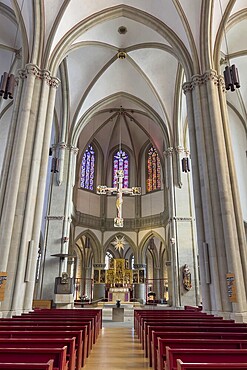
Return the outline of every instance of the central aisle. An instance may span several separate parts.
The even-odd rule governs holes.
[[[100,335],[89,357],[86,362],[86,366],[82,369],[89,370],[101,369],[114,370],[122,370],[131,369],[140,370],[149,368],[148,364],[148,360],[144,357],[144,353],[132,327],[127,327],[124,325],[117,327],[103,327]]]

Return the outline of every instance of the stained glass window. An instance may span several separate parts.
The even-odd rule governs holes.
[[[81,188],[93,191],[94,189],[95,166],[95,152],[93,146],[90,144],[85,151],[82,159],[81,170]]]
[[[152,146],[148,149],[147,156],[147,173],[146,186],[147,192],[151,192],[152,191],[161,189],[161,170],[160,159],[156,149]]]
[[[125,188],[127,188],[129,184],[129,158],[128,154],[124,151],[120,150],[121,151],[117,151],[114,155],[113,164],[113,187],[116,187],[117,185],[117,178],[116,174],[118,170],[122,170],[124,171],[123,186]]]

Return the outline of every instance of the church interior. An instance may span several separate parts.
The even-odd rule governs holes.
[[[247,73],[246,69],[247,53],[247,0],[163,0],[145,1],[141,0],[61,1],[1,0],[0,8],[0,174],[0,317],[12,317],[32,310],[33,302],[50,301],[53,307],[68,308],[94,304],[109,306],[117,301],[139,307],[156,306],[177,309],[190,305],[202,307],[204,312],[243,322],[247,320],[247,250],[246,245],[247,223]]]

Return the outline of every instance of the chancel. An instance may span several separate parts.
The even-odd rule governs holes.
[[[106,272],[106,284],[108,296],[108,301],[114,301],[119,300],[123,302],[130,302],[130,297],[133,293],[133,271],[128,268],[128,262],[124,259],[112,259],[110,262],[110,268]]]
[[[82,304],[80,297],[88,297],[83,304],[102,306],[119,299],[123,302],[134,302],[143,308],[151,304],[178,310],[187,305],[202,306],[204,311],[239,321],[247,321],[247,193],[246,153],[247,149],[247,67],[246,39],[247,23],[246,0],[143,1],[137,0],[115,1],[0,0],[0,69],[0,245],[0,316],[11,316],[29,312],[38,299],[49,303],[48,307],[67,308]]]

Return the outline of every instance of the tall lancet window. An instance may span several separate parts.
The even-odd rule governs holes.
[[[123,187],[126,188],[129,186],[129,158],[128,154],[125,151],[121,150],[116,151],[113,158],[113,187],[116,187],[117,185],[117,179],[116,172],[119,170],[124,170]]]
[[[95,168],[95,151],[92,145],[90,144],[85,151],[82,159],[81,170],[81,188],[93,191],[94,189]]]
[[[146,189],[147,192],[149,192],[162,189],[161,188],[161,170],[160,159],[156,149],[152,146],[148,149],[147,156],[147,160],[146,164],[147,168]]]

